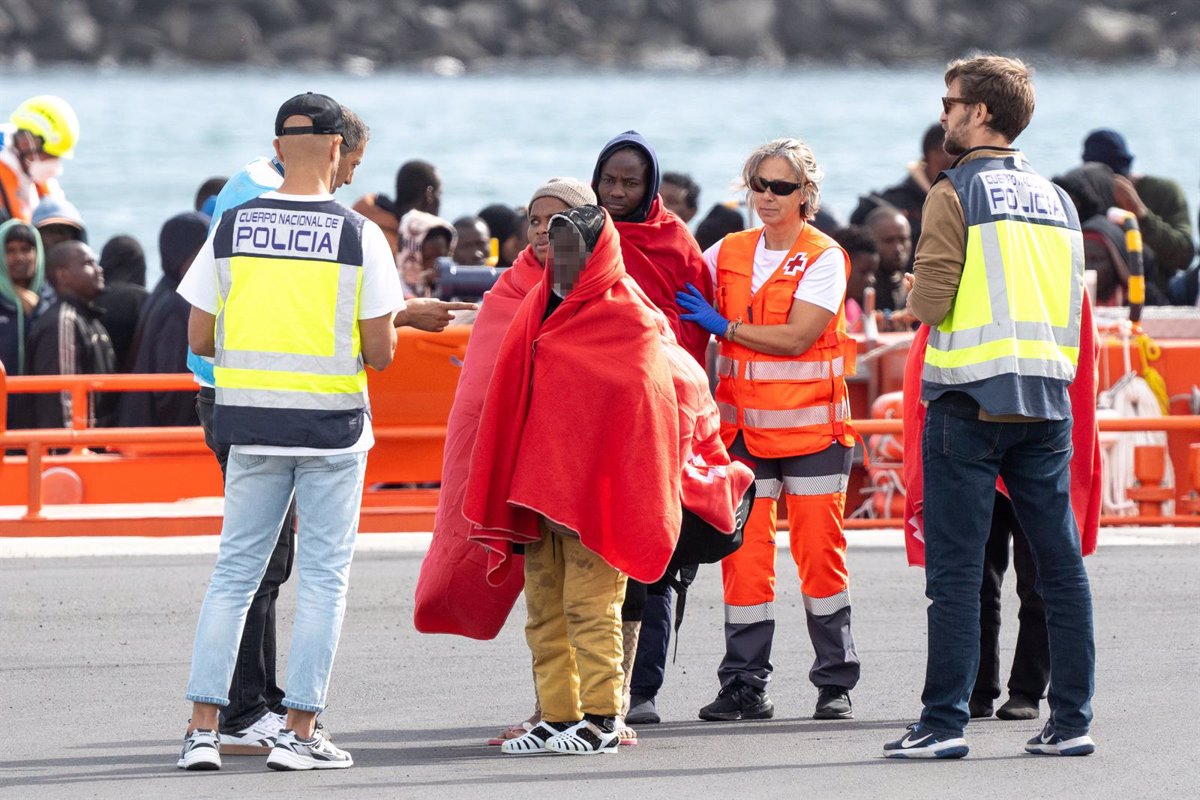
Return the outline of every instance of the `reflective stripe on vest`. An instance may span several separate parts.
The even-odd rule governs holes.
[[[358,326],[359,300],[363,266],[361,231],[364,219],[333,200],[315,203],[259,198],[226,213],[218,226],[213,241],[220,305],[216,318],[214,373],[217,403],[213,423],[221,443],[339,448],[353,445],[363,430],[367,385]],[[263,413],[275,414],[265,427]]]
[[[750,361],[742,362],[723,356],[718,356],[716,366],[718,377],[744,377],[750,380],[763,381],[813,381],[845,376],[845,357],[837,356],[830,361],[807,362],[789,361]],[[744,363],[745,374],[740,373]]]
[[[743,408],[744,423],[750,427],[768,429],[784,429],[805,427],[828,424],[835,421],[844,421],[850,417],[850,409],[848,399],[844,399],[834,406],[829,404],[792,409],[763,409]]]
[[[853,373],[854,343],[845,336],[844,309],[839,309],[811,348],[800,356],[778,356],[761,353],[736,342],[722,341],[715,368],[719,379],[716,396],[722,424],[722,437],[728,445],[740,430],[751,453],[763,457],[784,457],[822,450],[835,440],[848,444],[853,440],[844,376]],[[812,226],[806,225],[772,276],[755,293],[750,293],[755,252],[764,229],[734,233],[723,240],[718,258],[717,305],[723,316],[753,324],[778,325],[787,323],[796,290],[808,266],[838,244]]]
[[[941,385],[962,385],[1010,375],[1066,381],[1073,379],[1078,358],[1083,286],[1083,240],[1072,201],[1057,187],[1032,171],[1022,157],[980,158],[946,172],[960,198],[967,227],[966,253],[958,292],[946,318],[930,334],[922,380]]]

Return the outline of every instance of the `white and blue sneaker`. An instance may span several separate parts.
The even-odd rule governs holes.
[[[1064,738],[1056,732],[1052,721],[1048,721],[1040,734],[1030,739],[1026,744],[1025,749],[1027,753],[1067,756],[1083,756],[1092,754],[1095,750],[1095,742],[1086,734],[1068,739]]]
[[[204,771],[219,770],[221,766],[219,735],[215,730],[197,729],[185,735],[181,752],[177,762],[177,768],[192,771]]]
[[[961,758],[968,755],[969,749],[963,737],[945,737],[923,729],[919,723],[913,723],[907,727],[905,735],[899,739],[884,745],[884,756],[890,758]]]

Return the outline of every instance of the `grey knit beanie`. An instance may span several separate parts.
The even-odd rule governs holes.
[[[585,205],[595,205],[597,201],[595,194],[590,186],[573,178],[565,177],[555,177],[546,182],[533,193],[529,203],[530,208],[536,200],[542,197],[552,197],[560,200],[572,208]]]

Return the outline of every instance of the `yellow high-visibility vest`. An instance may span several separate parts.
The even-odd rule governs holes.
[[[332,449],[353,445],[362,433],[367,405],[367,382],[357,321],[364,260],[361,233],[364,218],[333,200],[318,203],[260,198],[227,212],[217,227],[214,240],[220,302],[216,323],[214,435],[221,444],[258,444]]]
[[[933,399],[947,391],[961,391],[973,397],[986,412],[1058,419],[1066,417],[1065,388],[1074,378],[1078,357],[1082,305],[1084,256],[1081,228],[1074,206],[1064,191],[1035,172],[1016,150],[1012,156],[977,158],[945,172],[959,196],[967,228],[965,257],[959,290],[945,319],[930,332],[922,378],[924,399]]]

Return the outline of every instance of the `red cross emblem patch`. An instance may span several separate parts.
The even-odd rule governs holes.
[[[803,251],[793,256],[785,265],[783,270],[783,274],[789,276],[793,276],[797,274],[803,274],[807,267],[807,254]]]

